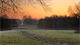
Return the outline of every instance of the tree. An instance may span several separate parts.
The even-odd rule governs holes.
[[[21,5],[23,1],[21,0],[0,0],[0,7],[1,13],[0,11],[1,15],[7,14],[11,14],[9,13],[14,14],[15,12],[15,14],[19,12],[20,13],[21,13],[20,10],[21,9],[20,6]],[[50,11],[51,9],[49,6],[49,4],[48,6],[45,0],[26,0],[28,4],[28,1],[30,5],[31,4],[34,8],[33,4],[36,3],[37,5],[37,3],[41,5],[45,11]]]
[[[15,19],[19,26],[20,25],[22,24],[22,20],[18,19]]]
[[[14,14],[24,14],[19,10],[23,9],[19,7],[22,7],[20,6],[24,4],[21,2],[26,1],[28,1],[25,3],[31,4],[33,8],[34,7],[35,8],[33,5],[35,3],[38,4],[40,4],[44,10],[45,11],[50,11],[51,9],[47,3],[46,4],[46,0],[0,0],[0,9],[1,13],[0,11],[1,16],[0,14],[1,18],[3,14],[4,16],[5,14],[11,16],[15,17],[16,15]],[[7,20],[6,22],[8,23]],[[5,18],[4,20],[6,20]],[[1,26],[3,26],[2,24]],[[3,22],[4,22],[4,21],[3,20]]]
[[[80,1],[79,3],[74,5],[75,6],[69,6],[68,8],[68,12],[70,15],[71,16],[72,15],[74,17],[78,17],[79,19],[80,11]]]
[[[73,24],[72,22],[72,26],[74,26],[77,33],[80,33],[79,28],[79,22],[80,10],[80,1],[79,3],[74,5],[75,6],[69,6],[68,11],[71,16],[72,14],[73,19],[72,20]]]
[[[2,18],[2,16],[0,22],[1,20],[0,24],[1,22],[1,28],[0,26],[1,30],[0,28],[1,31],[6,30],[11,30],[12,28],[12,24],[13,24],[11,19]]]
[[[12,26],[14,27],[18,27],[19,25],[16,20],[17,19],[11,19],[12,21]]]
[[[2,17],[8,19],[8,16],[6,15],[2,15]]]
[[[24,15],[26,16],[23,16],[22,20],[23,18],[23,20],[27,18],[27,15]]]

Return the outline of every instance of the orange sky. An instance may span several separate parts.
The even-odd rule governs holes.
[[[48,2],[50,3],[50,6],[52,8],[52,12],[46,13],[40,5],[37,4],[33,4],[33,5],[35,8],[33,8],[31,5],[27,5],[27,4],[22,6],[23,7],[23,11],[25,11],[25,13],[24,13],[25,16],[27,14],[26,12],[29,12],[32,17],[32,18],[37,18],[37,19],[44,18],[45,16],[50,16],[54,14],[57,14],[57,15],[65,15],[65,14],[68,15],[68,13],[67,10],[68,8],[71,4],[72,6],[75,5],[75,3],[78,3],[80,0],[52,0]],[[24,1],[24,0],[23,0]],[[36,9],[35,8],[36,8]]]

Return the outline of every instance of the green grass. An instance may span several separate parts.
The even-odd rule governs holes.
[[[20,28],[24,28],[33,29],[37,27],[37,25],[24,25],[26,26],[21,25],[21,26],[18,27]]]
[[[4,44],[4,45],[7,44],[7,45],[10,44],[42,44],[42,42],[40,41],[34,40],[27,37],[21,36],[8,36],[4,37],[6,36],[2,36],[1,41],[1,45]]]
[[[65,43],[72,44],[79,44],[80,40],[80,35],[79,37],[80,34],[74,33],[74,31],[70,30],[25,30],[31,34],[35,34],[38,35],[44,39],[51,40],[52,41]]]
[[[24,35],[19,31],[8,31],[7,33],[7,31],[3,33],[0,33],[0,45],[35,45],[33,44],[46,45],[50,43],[46,43],[43,41],[35,40],[28,37],[28,35],[24,36],[26,35]],[[60,45],[58,44],[53,44],[56,45]]]
[[[80,34],[76,33],[75,32],[74,34],[75,30],[50,30],[38,29],[34,30],[35,27],[36,29],[36,25],[32,25],[34,26],[19,26],[20,29],[20,27],[23,28],[30,28],[27,30],[22,30],[22,31],[27,32],[30,34],[35,34],[35,35],[40,37],[41,39],[48,40],[52,42],[61,42],[59,43],[49,43],[51,42],[47,43],[45,41],[37,40],[36,40],[29,38],[29,35],[26,35],[22,34],[21,29],[19,32],[19,30],[15,31],[17,30],[5,31],[0,32],[0,42],[1,40],[0,44],[3,45],[10,45],[8,44],[13,45],[29,45],[27,44],[31,45],[36,44],[43,45],[41,44],[46,45],[51,45],[49,44],[56,45],[62,45],[60,43],[64,44],[68,44],[69,45],[69,44],[73,45],[77,45],[80,44],[79,41],[80,43],[80,35],[79,37]],[[30,29],[31,27],[32,29],[33,30]],[[25,34],[26,34],[26,33],[25,32]]]

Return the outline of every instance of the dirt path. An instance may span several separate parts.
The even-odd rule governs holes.
[[[65,45],[69,45],[69,44],[58,42],[53,41],[45,39],[43,39],[38,35],[28,33],[30,32],[21,31],[23,35],[27,36],[32,39],[36,40],[43,41],[50,44],[58,44]]]

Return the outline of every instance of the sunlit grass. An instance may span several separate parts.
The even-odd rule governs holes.
[[[55,42],[59,42],[68,44],[75,45],[80,44],[80,35],[79,37],[80,34],[76,33],[75,32],[74,34],[75,30],[51,30],[39,29],[36,30],[32,29],[32,30],[29,28],[36,28],[37,25],[32,25],[34,26],[30,25],[28,26],[21,26],[19,27],[24,27],[30,29],[28,30],[23,30],[23,31],[31,33],[29,34],[34,34],[39,36],[43,39],[48,40]]]
[[[0,32],[0,45],[36,45],[34,44],[41,45],[61,45],[59,44],[55,44],[53,43],[54,44],[46,43],[43,41],[35,40],[28,37],[28,35],[26,35],[26,36],[21,33],[21,31],[17,31],[13,30],[11,31],[4,31]]]
[[[31,30],[31,29],[26,30],[28,29],[25,30],[19,30],[15,31],[17,30],[5,31],[0,32],[0,40],[1,38],[0,42],[1,40],[0,44],[3,45],[10,45],[8,44],[13,45],[25,45],[28,44],[26,45],[30,44],[28,45],[32,44],[30,45],[34,44],[32,45],[37,44],[41,45],[39,44],[43,45],[41,44],[45,45],[49,44],[47,45],[51,44],[49,43],[44,42],[46,41],[36,40],[30,38],[26,35],[22,34],[22,32],[20,31],[28,32],[30,34],[35,34],[37,37],[37,35],[42,39],[49,40],[54,42],[58,42],[63,43],[70,44],[74,45],[72,44],[76,45],[79,44],[80,40],[80,35],[79,37],[80,34],[76,33],[75,32],[74,34],[75,30],[47,30],[39,29],[33,30],[35,29]],[[54,43],[51,45],[59,45],[61,44]],[[28,27],[29,29],[30,27],[27,26],[27,27],[24,27],[26,28]],[[32,28],[35,28],[35,26],[33,27],[32,25]],[[23,27],[25,26],[23,26],[21,26]]]
[[[80,35],[79,37],[80,34],[74,33],[74,30],[25,30],[31,34],[35,34],[40,36],[44,39],[46,39],[57,42],[67,43],[74,44],[74,43],[77,44],[80,42]]]

